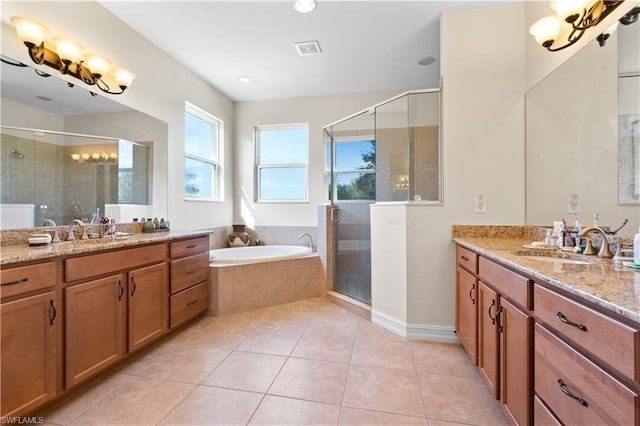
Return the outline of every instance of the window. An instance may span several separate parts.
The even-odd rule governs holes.
[[[331,170],[330,160],[334,161],[333,168],[334,172],[330,190],[330,199],[338,201],[351,200],[376,200],[376,179],[375,160],[376,148],[374,138],[362,137],[360,138],[337,138],[333,140],[334,152],[331,152],[331,143],[327,143],[327,169]]]
[[[185,199],[190,200],[221,200],[219,177],[221,171],[220,154],[223,131],[223,122],[215,117],[190,103],[185,104]]]
[[[132,203],[133,199],[133,144],[121,143],[118,150],[118,203],[122,204],[127,203]]]
[[[308,125],[289,125],[287,126],[273,126],[256,128],[256,144],[258,201],[307,201],[308,151]]]

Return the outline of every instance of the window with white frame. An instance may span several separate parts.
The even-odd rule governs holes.
[[[376,200],[376,173],[375,164],[376,148],[374,136],[353,137],[333,138],[333,144],[327,143],[327,172],[333,171],[333,177],[330,181],[329,194],[330,199],[335,201],[360,200]]]
[[[223,122],[205,111],[187,102],[185,106],[185,200],[209,200],[216,201],[221,200],[219,177],[221,168],[220,157],[221,145],[223,138]]]
[[[265,126],[255,128],[256,148],[257,180],[257,201],[308,201],[308,126],[305,124],[299,125]]]

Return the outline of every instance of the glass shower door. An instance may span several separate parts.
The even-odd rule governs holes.
[[[330,171],[330,198],[332,206],[333,247],[334,259],[333,289],[366,304],[371,305],[371,262],[370,239],[370,222],[369,205],[375,202],[375,190],[376,186],[374,124],[373,116],[366,112],[334,125],[327,129],[328,150],[327,155]]]

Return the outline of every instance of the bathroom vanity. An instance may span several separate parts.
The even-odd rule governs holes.
[[[80,240],[41,247],[29,247],[25,245],[2,246],[0,299],[1,329],[1,417],[28,416],[40,407],[125,359],[132,354],[208,310],[208,265],[209,235],[204,232],[170,232],[161,234],[135,234],[129,238],[103,242]]]
[[[598,257],[578,258],[560,253],[522,249],[536,238],[531,227],[504,227],[493,234],[488,227],[461,227],[454,227],[454,240],[456,244],[456,331],[460,340],[512,424],[640,424],[640,272]]]

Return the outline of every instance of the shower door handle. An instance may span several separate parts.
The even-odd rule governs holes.
[[[331,214],[331,220],[333,223],[337,223],[340,222],[340,209],[337,207],[333,207],[332,206],[330,216]]]

